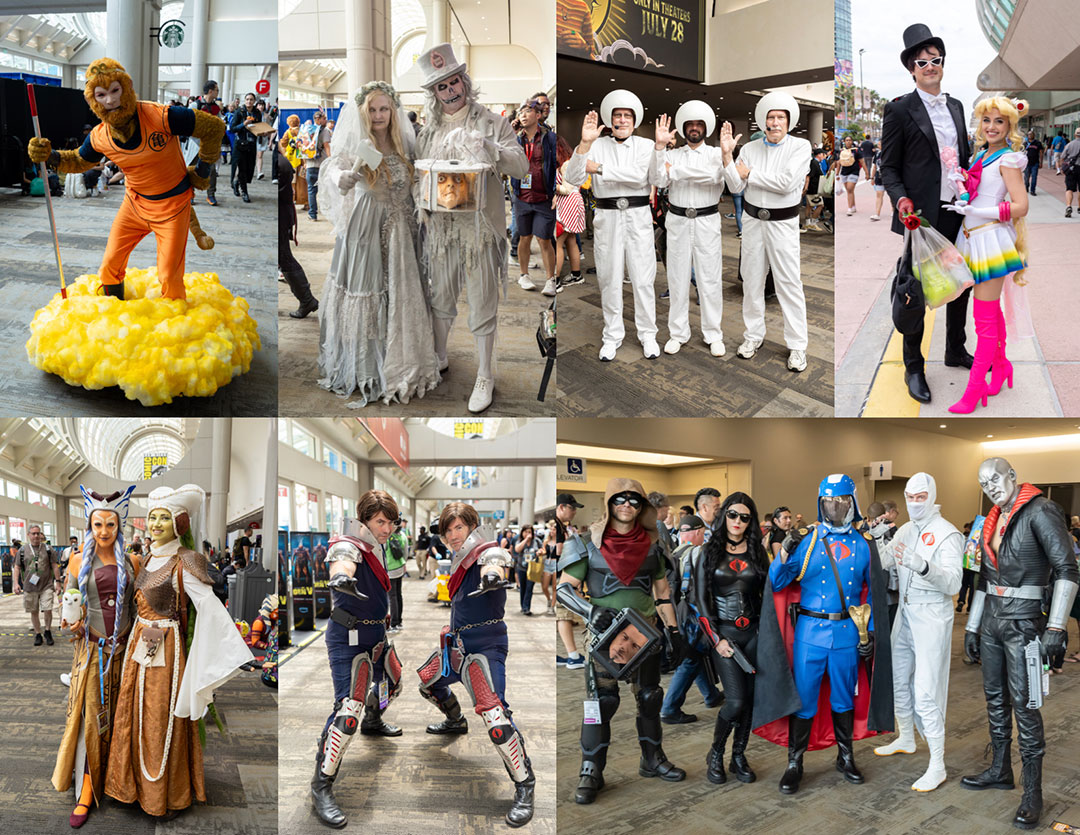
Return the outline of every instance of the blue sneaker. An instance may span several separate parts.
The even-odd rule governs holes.
[[[583,656],[580,655],[576,658],[567,658],[565,666],[567,670],[577,670],[584,669],[585,661]]]
[[[568,659],[565,657],[556,655],[556,667],[566,667]]]

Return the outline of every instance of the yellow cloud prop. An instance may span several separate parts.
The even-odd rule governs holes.
[[[31,324],[31,337],[25,345],[30,362],[44,371],[58,375],[67,383],[94,390],[118,385],[127,397],[149,407],[171,402],[175,396],[210,396],[234,377],[249,370],[253,353],[262,346],[246,299],[233,296],[214,273],[185,273],[186,300],[162,300],[156,267],[145,269],[128,269],[125,278],[125,300],[96,294],[101,282],[95,274],[81,275],[69,287],[66,301],[57,293],[47,306],[37,311]]]

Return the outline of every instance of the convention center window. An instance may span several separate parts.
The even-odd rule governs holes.
[[[54,509],[54,501],[52,497],[33,490],[28,490],[27,494],[29,503],[35,505],[44,507],[50,509]]]
[[[9,517],[8,524],[10,533],[11,541],[18,540],[21,542],[25,542],[27,538],[26,534],[27,528],[26,520],[14,517]]]
[[[55,538],[55,524],[50,522],[42,522],[41,526],[44,537],[46,541],[54,545],[58,544]]]
[[[0,517],[0,544],[8,544],[9,542],[7,534],[8,528],[8,522],[6,517]]]
[[[10,499],[26,502],[25,489],[21,485],[11,481],[6,481],[5,484],[6,496]]]
[[[283,530],[290,530],[291,510],[290,493],[290,489],[287,485],[278,484],[278,512],[279,528]]]
[[[85,511],[83,503],[69,500],[69,506],[68,510],[69,516],[72,520],[81,519],[84,517]],[[79,530],[83,530],[81,527],[72,525]]]
[[[337,450],[324,442],[322,445],[322,459],[324,464],[333,470],[351,478],[355,476],[356,470],[356,464]]]
[[[300,427],[294,424],[291,431],[292,436],[291,441],[292,447],[303,454],[309,457],[317,460],[316,445],[316,440],[314,436]]]

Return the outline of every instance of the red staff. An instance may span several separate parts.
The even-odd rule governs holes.
[[[51,191],[49,187],[48,174],[45,161],[39,162],[40,170],[40,175],[45,186],[44,190],[53,237],[57,264],[60,276],[62,298],[67,300],[66,286],[63,271],[56,223],[51,200]],[[42,138],[38,117],[35,94],[33,84],[27,84],[30,109],[36,135],[38,139]]]

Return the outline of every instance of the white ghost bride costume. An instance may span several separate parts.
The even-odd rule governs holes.
[[[348,407],[358,408],[375,401],[408,403],[412,397],[421,397],[439,384],[440,378],[434,346],[427,283],[420,270],[417,254],[417,231],[412,194],[412,164],[416,136],[393,88],[384,82],[370,82],[352,96],[341,109],[331,143],[331,155],[319,169],[320,202],[335,228],[335,245],[320,304],[319,385],[341,395],[360,394]],[[380,93],[389,97],[396,108],[400,142],[408,160],[393,153],[382,156],[374,186],[369,186],[361,159],[377,151],[360,114],[368,96]],[[354,186],[341,182],[342,174],[355,170],[363,176]]]

